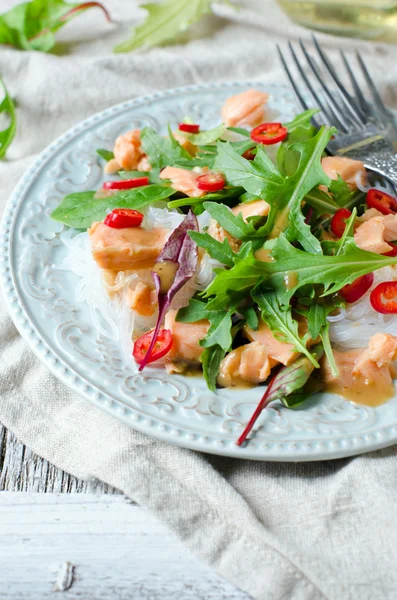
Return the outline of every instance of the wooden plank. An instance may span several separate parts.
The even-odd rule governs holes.
[[[65,598],[91,600],[119,600],[123,599],[140,600],[250,600],[248,596],[214,573],[212,569],[193,556],[179,540],[161,524],[142,509],[133,505],[122,495],[62,494],[37,494],[0,492],[0,600],[59,600],[61,591]]]
[[[74,492],[81,493],[93,493],[97,494],[106,493],[118,493],[115,489],[96,480],[86,482],[77,479],[39,457],[20,442],[12,432],[6,430],[0,423],[0,491],[10,491],[70,493]]]

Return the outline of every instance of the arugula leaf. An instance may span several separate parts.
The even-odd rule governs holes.
[[[140,138],[142,147],[145,153],[147,154],[150,165],[154,168],[161,169],[169,165],[175,165],[177,157],[191,160],[191,155],[185,150],[182,147],[172,135],[168,138],[165,138],[160,135],[151,127],[145,127],[141,132]]]
[[[311,206],[320,214],[334,214],[340,207],[333,199],[330,195],[317,188],[313,188],[304,198],[305,202]]]
[[[106,149],[97,149],[96,151],[98,155],[102,158],[107,161],[114,159],[114,154],[113,152]]]
[[[215,345],[205,349],[202,353],[200,358],[203,368],[203,374],[208,386],[211,391],[215,391],[217,378],[219,372],[219,368],[220,364],[226,353],[220,345]]]
[[[179,208],[185,206],[189,206],[201,204],[208,200],[215,200],[224,202],[231,199],[237,198],[244,192],[243,188],[234,186],[228,186],[221,191],[209,193],[203,196],[197,198],[187,197],[182,198],[170,201],[167,206],[171,209],[174,208]]]
[[[276,293],[268,290],[265,283],[261,283],[252,290],[251,295],[252,299],[257,303],[261,311],[262,318],[273,332],[281,341],[289,343],[293,345],[297,352],[301,353],[306,355],[316,368],[320,367],[318,363],[306,346],[310,338],[308,333],[301,337],[298,331],[298,322],[292,316],[291,306],[281,306]]]
[[[263,233],[265,226],[256,229],[252,220],[245,222],[241,214],[234,215],[228,207],[222,204],[211,202],[204,202],[203,206],[216,221],[232,236],[243,241],[263,237]]]
[[[224,173],[229,181],[235,185],[241,185],[249,192],[264,198],[270,204],[271,208],[263,233],[267,234],[270,238],[278,236],[280,232],[287,230],[288,240],[293,241],[298,241],[306,251],[315,254],[321,254],[322,250],[320,242],[311,232],[310,226],[305,223],[305,218],[301,210],[301,204],[305,196],[315,187],[321,184],[329,186],[331,180],[322,169],[321,162],[321,156],[332,135],[337,131],[333,128],[323,126],[315,136],[307,140],[294,143],[291,147],[300,154],[299,162],[295,172],[289,176],[283,176],[275,167],[263,149],[259,147],[254,161],[248,161],[238,155],[228,143],[218,143],[218,155],[214,165]]]
[[[148,11],[148,15],[145,22],[133,30],[133,34],[131,38],[117,45],[114,49],[115,52],[129,52],[141,47],[148,48],[152,46],[164,45],[173,42],[178,35],[185,31],[192,25],[200,20],[206,14],[211,13],[211,0],[166,0],[160,4],[156,3],[144,4],[140,6]]]
[[[234,267],[229,270],[221,269],[215,269],[216,277],[203,293],[204,297],[216,296],[216,301],[211,301],[211,308],[220,308],[228,305],[229,298],[244,298],[260,278],[264,278],[267,287],[277,292],[280,303],[287,304],[298,289],[308,284],[314,284],[323,285],[326,290],[323,295],[329,295],[335,293],[345,285],[352,282],[360,276],[388,265],[397,264],[397,257],[389,257],[372,253],[359,249],[351,238],[347,239],[343,253],[338,256],[318,255],[311,255],[291,245],[282,233],[274,243],[271,255],[274,260],[270,262],[262,262],[255,259],[252,251],[243,259],[237,260]],[[295,281],[288,289],[285,282],[286,277],[290,277],[293,272]]]
[[[332,180],[329,186],[329,190],[333,196],[335,201],[339,207],[343,207],[350,202],[352,198],[356,192],[350,188],[348,184],[344,181],[339,174],[337,180]]]
[[[211,323],[210,327],[205,338],[200,341],[200,345],[205,348],[216,345],[219,345],[226,352],[230,350],[233,341],[231,333],[232,323],[232,311],[225,312],[223,311],[219,311],[216,313],[206,313]]]
[[[310,337],[314,340],[319,336],[321,331],[323,327],[326,323],[326,319],[328,312],[325,306],[314,301],[309,307],[307,314],[308,330]]]
[[[15,107],[13,101],[8,93],[5,84],[0,77],[0,85],[3,89],[4,93],[4,97],[0,104],[0,113],[7,113],[10,120],[10,123],[8,127],[0,132],[0,158],[4,157],[7,149],[13,141],[16,131],[16,120]],[[1,28],[1,21],[0,26]]]
[[[204,146],[208,144],[211,144],[216,141],[224,135],[226,129],[224,124],[222,122],[221,124],[211,129],[194,134],[185,132],[180,132],[180,136],[181,135],[193,144],[197,146]]]
[[[138,209],[155,201],[164,200],[175,192],[173,189],[164,185],[149,185],[140,188],[136,188],[114,195],[104,198],[95,198],[96,191],[92,191],[73,193],[66,196],[55,210],[51,213],[51,217],[55,220],[78,229],[85,229],[91,226],[93,222],[103,220],[109,210],[116,208],[123,208]]]
[[[227,130],[231,131],[246,137],[250,137],[250,133],[247,129],[236,127],[227,127]]]
[[[191,298],[188,305],[178,310],[176,317],[176,321],[179,322],[190,323],[199,321],[204,319],[208,319],[209,312],[207,308],[207,304],[204,302],[194,298]]]
[[[249,307],[245,309],[240,309],[239,311],[243,316],[245,318],[246,322],[250,329],[254,331],[258,330],[259,325],[259,321],[258,316],[254,308],[253,307]]]
[[[329,336],[329,329],[330,325],[327,321],[322,330],[320,336],[323,346],[331,371],[332,377],[339,377],[339,371],[336,364],[331,344]]]
[[[314,128],[312,124],[311,126],[311,120],[314,116],[320,112],[320,109],[316,108],[314,109],[309,109],[299,114],[291,121],[283,124],[288,130],[289,136],[297,129],[302,127],[306,129]],[[314,129],[317,131],[315,127]]]
[[[159,173],[160,173],[159,169],[152,169],[149,171],[126,171],[122,170],[118,172],[120,178],[124,180],[129,179],[141,177],[145,177],[145,176],[149,178],[149,182],[153,184],[164,184],[164,180],[160,180]]]
[[[55,45],[55,38],[54,33],[74,17],[88,9],[94,7],[100,8],[109,22],[111,21],[110,15],[104,6],[99,2],[67,3],[62,0],[31,0],[33,1],[19,4],[0,16],[0,44],[8,44],[23,50],[35,50],[47,52]]]
[[[234,266],[234,260],[235,255],[226,239],[224,239],[222,243],[216,240],[207,233],[201,233],[192,231],[188,233],[200,248],[201,247],[208,252],[211,257],[230,267]]]

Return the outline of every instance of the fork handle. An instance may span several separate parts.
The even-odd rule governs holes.
[[[395,190],[397,189],[397,155],[389,152],[377,152],[366,154],[364,162],[364,166],[368,169],[384,177],[393,183]]]

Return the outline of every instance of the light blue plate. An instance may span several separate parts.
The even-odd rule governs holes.
[[[202,378],[167,375],[164,370],[147,368],[144,375],[137,374],[117,342],[102,337],[94,328],[88,309],[76,302],[75,293],[78,277],[60,269],[66,250],[59,238],[63,227],[48,217],[65,194],[98,188],[103,180],[102,165],[95,152],[98,147],[112,148],[114,140],[121,132],[149,125],[165,133],[168,121],[175,124],[187,114],[206,128],[218,124],[221,105],[228,96],[251,87],[262,88],[271,93],[270,107],[278,113],[281,121],[288,120],[299,111],[292,95],[285,87],[246,82],[186,87],[126,102],[97,114],[70,130],[46,149],[23,177],[8,203],[2,223],[0,250],[0,269],[3,288],[10,313],[19,331],[39,358],[55,376],[87,400],[146,434],[199,451],[251,459],[278,461],[302,461],[338,458],[378,449],[395,443],[397,439],[397,398],[376,409],[359,406],[329,394],[316,395],[299,410],[293,411],[276,404],[263,412],[257,423],[254,436],[245,447],[239,448],[234,444],[262,395],[261,389],[208,391]]]

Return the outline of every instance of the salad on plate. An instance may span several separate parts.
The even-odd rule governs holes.
[[[97,149],[107,178],[101,189],[68,194],[51,214],[52,218],[68,226],[60,235],[68,251],[63,266],[82,278],[76,291],[79,300],[87,302],[98,331],[119,340],[131,357],[131,369],[143,370],[149,365],[164,368],[170,373],[189,374],[202,372],[210,391],[217,387],[266,386],[255,413],[237,443],[242,445],[263,407],[276,400],[293,409],[317,391],[327,390],[356,402],[375,406],[393,397],[397,346],[397,199],[380,183],[372,184],[362,162],[341,156],[328,156],[325,147],[338,130],[325,125],[318,129],[310,123],[317,110],[305,111],[286,124],[267,120],[267,93],[251,89],[228,98],[222,109],[220,125],[206,130],[186,116],[164,136],[149,127],[129,131],[116,138],[113,150]]]

